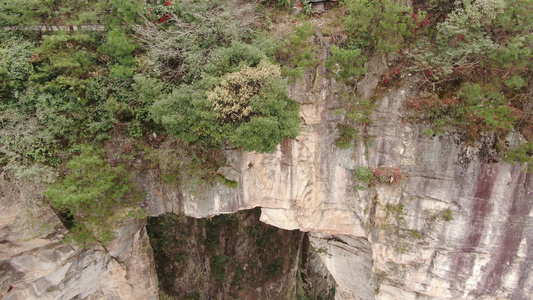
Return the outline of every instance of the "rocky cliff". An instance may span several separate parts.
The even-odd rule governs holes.
[[[533,277],[530,273],[533,251],[531,206],[533,201],[532,175],[523,167],[499,161],[491,148],[491,140],[489,136],[476,143],[465,143],[454,131],[430,137],[423,134],[428,124],[408,122],[409,112],[404,109],[404,101],[418,95],[416,77],[406,77],[394,86],[378,87],[378,92],[373,95],[386,64],[385,58],[378,57],[369,62],[370,69],[354,97],[374,97],[377,106],[371,117],[372,122],[362,128],[362,137],[351,148],[343,150],[336,147],[336,125],[343,117],[334,113],[339,107],[339,96],[345,87],[324,76],[324,68],[319,68],[308,73],[305,79],[292,85],[291,95],[300,105],[304,130],[296,140],[285,140],[274,153],[260,154],[227,151],[228,165],[220,170],[228,179],[239,181],[237,190],[221,186],[198,193],[168,192],[162,187],[154,187],[150,207],[153,214],[171,211],[184,213],[189,216],[202,217],[254,207],[262,207],[261,221],[286,229],[298,229],[311,233],[311,244],[328,250],[321,258],[338,284],[337,299],[478,299],[486,298],[528,299],[533,292]],[[377,180],[366,190],[356,189],[354,171],[361,166],[371,168],[378,172],[397,171],[398,182],[392,174],[389,180]],[[518,143],[519,136],[511,133],[508,143]]]
[[[369,62],[370,70],[353,97],[374,97],[376,105],[369,124],[362,128],[361,138],[349,149],[336,148],[337,125],[344,117],[335,113],[340,107],[340,96],[346,88],[325,77],[323,66],[313,70],[291,86],[291,96],[300,103],[303,131],[297,139],[284,141],[274,153],[259,154],[227,150],[227,166],[218,170],[228,179],[238,181],[238,188],[230,188],[221,184],[214,187],[171,186],[160,183],[150,171],[142,173],[142,182],[148,193],[146,207],[149,216],[173,212],[200,218],[261,206],[261,220],[276,227],[310,232],[311,246],[324,250],[320,258],[338,284],[336,299],[529,299],[533,291],[533,220],[531,210],[533,199],[533,177],[523,167],[498,161],[491,149],[489,136],[474,144],[467,144],[454,132],[431,136],[421,134],[428,124],[408,122],[404,105],[405,100],[418,94],[416,78],[407,78],[393,86],[381,88],[374,94],[380,75],[386,67],[386,59],[379,57]],[[73,298],[150,299],[157,297],[156,279],[151,252],[143,222],[133,221],[124,224],[110,245],[83,250],[59,242],[62,230],[51,229],[34,237],[15,232],[11,225],[18,211],[13,206],[2,213],[1,288],[4,299],[69,299]],[[373,181],[365,190],[356,188],[354,174],[357,167],[368,167],[377,172],[392,172],[396,175]],[[508,143],[517,143],[520,137],[512,134]]]

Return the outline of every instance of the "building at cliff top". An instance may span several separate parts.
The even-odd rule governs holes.
[[[308,2],[310,3],[314,12],[322,12],[328,10],[339,3],[338,2],[337,0],[310,0],[306,2]]]

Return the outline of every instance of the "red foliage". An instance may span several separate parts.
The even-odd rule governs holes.
[[[382,182],[389,183],[395,182],[397,185],[399,182],[399,180],[404,178],[399,168],[385,167],[380,167],[376,168],[373,168],[372,171],[373,176],[372,181]]]
[[[162,17],[158,20],[158,23],[163,23],[167,20],[171,18],[170,17],[169,15],[166,15]]]

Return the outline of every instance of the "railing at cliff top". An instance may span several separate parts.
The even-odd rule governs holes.
[[[111,12],[108,10],[103,10],[97,13],[98,17],[92,20],[96,23],[73,25],[59,25],[57,24],[53,25],[49,23],[42,23],[35,25],[10,25],[2,26],[0,21],[0,28],[4,30],[14,30],[37,31],[44,32],[67,31],[104,31],[104,26],[105,16]],[[33,10],[36,11],[36,9]]]
[[[16,30],[35,31],[46,32],[67,31],[104,31],[105,28],[104,25],[98,24],[93,24],[71,25],[70,26],[64,25],[56,25],[41,24],[37,25],[13,26],[6,26],[0,27],[4,30]]]

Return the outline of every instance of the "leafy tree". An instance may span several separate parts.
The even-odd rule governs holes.
[[[151,7],[153,12],[169,17],[162,22],[156,19],[146,20],[145,24],[135,29],[147,52],[149,59],[148,69],[156,76],[160,75],[165,80],[175,86],[171,92],[156,98],[150,110],[150,115],[157,124],[161,124],[167,131],[187,144],[206,149],[218,148],[228,141],[234,145],[250,151],[273,151],[285,136],[294,137],[299,133],[297,105],[287,98],[286,82],[282,80],[279,68],[271,64],[274,44],[262,35],[254,33],[246,18],[229,18],[232,14],[231,3],[219,1],[202,1],[195,2],[181,2],[162,7]],[[239,9],[240,14],[247,9]]]
[[[160,14],[152,20],[146,19],[144,24],[135,28],[139,41],[143,43],[149,60],[148,62],[155,74],[161,74],[163,78],[177,82],[191,83],[202,77],[203,73],[208,72],[212,74],[217,67],[217,62],[230,62],[234,68],[241,61],[245,61],[258,52],[253,50],[249,55],[245,46],[237,41],[254,40],[253,24],[249,24],[248,20],[253,18],[240,18],[232,17],[232,11],[227,2],[219,0],[212,1],[202,0],[193,2],[189,1],[175,2],[168,6],[152,7],[153,11],[162,10]],[[220,48],[224,48],[233,53],[226,53],[231,60],[237,60],[237,64],[233,61],[228,61],[221,55]],[[170,16],[160,23],[162,16]],[[259,59],[253,59],[257,64]],[[240,58],[241,53],[245,58]]]
[[[506,154],[506,158],[507,162],[512,163],[518,162],[518,163],[531,163],[533,160],[533,142],[527,142],[511,150]],[[529,167],[530,170],[533,171],[533,166],[530,164]]]
[[[533,0],[500,0],[478,1],[466,0],[453,3],[453,7],[442,22],[435,24],[435,31],[428,31],[429,35],[421,39],[416,47],[411,51],[411,55],[418,69],[424,69],[434,83],[445,97],[437,115],[452,117],[449,121],[459,128],[471,138],[477,138],[481,131],[496,131],[500,133],[516,128],[530,140],[533,123],[531,119],[533,105],[531,99],[533,92],[531,85],[533,74],[533,39],[530,34],[533,27],[533,19],[528,12],[533,8]],[[437,117],[433,120],[441,126],[442,117]],[[458,97],[448,98],[454,92]]]
[[[511,107],[505,105],[505,100],[501,94],[490,90],[484,89],[478,84],[466,83],[462,85],[458,94],[465,105],[464,111],[459,109],[459,112],[468,117],[474,119],[470,121],[482,122],[487,126],[489,130],[502,129],[512,129],[516,118]]]
[[[286,85],[286,81],[276,76],[279,69],[259,88],[258,93],[251,97],[249,102],[251,111],[249,121],[238,122],[230,124],[231,129],[227,134],[228,138],[234,145],[242,147],[247,151],[266,152],[270,152],[275,150],[277,145],[285,138],[294,138],[300,133],[299,105],[287,97]]]
[[[264,61],[254,68],[245,66],[239,71],[229,74],[218,84],[207,79],[193,85],[181,85],[170,94],[155,102],[150,112],[155,121],[160,123],[171,133],[182,139],[186,143],[199,143],[207,147],[218,148],[225,139],[249,151],[267,152],[274,150],[284,137],[296,137],[299,132],[298,106],[286,96],[286,82],[281,80],[280,68]]]
[[[110,28],[114,28],[118,25],[119,26],[123,26],[130,27],[134,25],[139,23],[142,18],[143,9],[145,8],[145,1],[139,0],[109,0],[107,8],[109,12],[107,16],[106,23]]]
[[[15,39],[7,39],[0,44],[0,93],[1,101],[5,103],[9,100],[14,98],[13,92],[22,92],[27,86],[28,79],[34,72],[33,66],[31,62],[31,57],[33,53],[34,46],[29,42],[22,39],[13,38]]]
[[[0,167],[7,166],[11,164],[28,166],[34,163],[45,163],[54,156],[55,141],[53,134],[39,122],[37,118],[29,116],[18,110],[11,108],[0,107]]]
[[[56,209],[64,212],[73,218],[73,226],[71,230],[71,239],[83,246],[87,246],[92,243],[97,242],[104,244],[112,238],[112,230],[116,222],[126,215],[123,210],[133,207],[141,198],[132,188],[128,174],[121,166],[113,167],[106,163],[102,157],[103,151],[87,146],[81,146],[79,155],[74,157],[66,166],[68,171],[64,177],[48,187],[43,194],[49,199]]]
[[[253,96],[257,95],[262,87],[272,78],[280,78],[281,74],[279,67],[263,61],[255,68],[244,66],[240,71],[229,74],[223,79],[221,83],[212,90],[207,93],[208,98],[214,106],[215,111],[217,111],[221,119],[227,122],[234,122],[242,120],[244,118],[249,118],[252,112],[250,100]]]
[[[158,79],[139,74],[134,76],[134,82],[132,86],[133,90],[135,93],[136,104],[135,102],[136,110],[135,108],[136,114],[135,118],[139,121],[143,122],[147,122],[151,120],[149,114],[149,110],[153,103],[162,95],[164,86]]]
[[[451,74],[457,67],[479,60],[479,55],[492,52],[496,47],[486,30],[487,26],[503,11],[505,4],[503,0],[486,1],[478,2],[467,0],[457,4],[455,9],[449,14],[444,22],[437,24],[436,29],[435,42],[435,46],[429,44],[427,39],[422,40],[420,46],[414,50],[415,59],[424,62],[428,62],[426,68],[431,68],[436,76],[445,76]]]
[[[218,114],[213,108],[212,104],[207,98],[205,93],[206,89],[199,83],[194,85],[181,85],[173,90],[170,94],[166,95],[155,101],[150,110],[151,116],[156,123],[160,123],[166,128],[168,132],[183,140],[185,143],[190,144],[196,142],[204,145],[209,148],[219,146],[222,138],[221,125],[217,124],[218,120]]]

